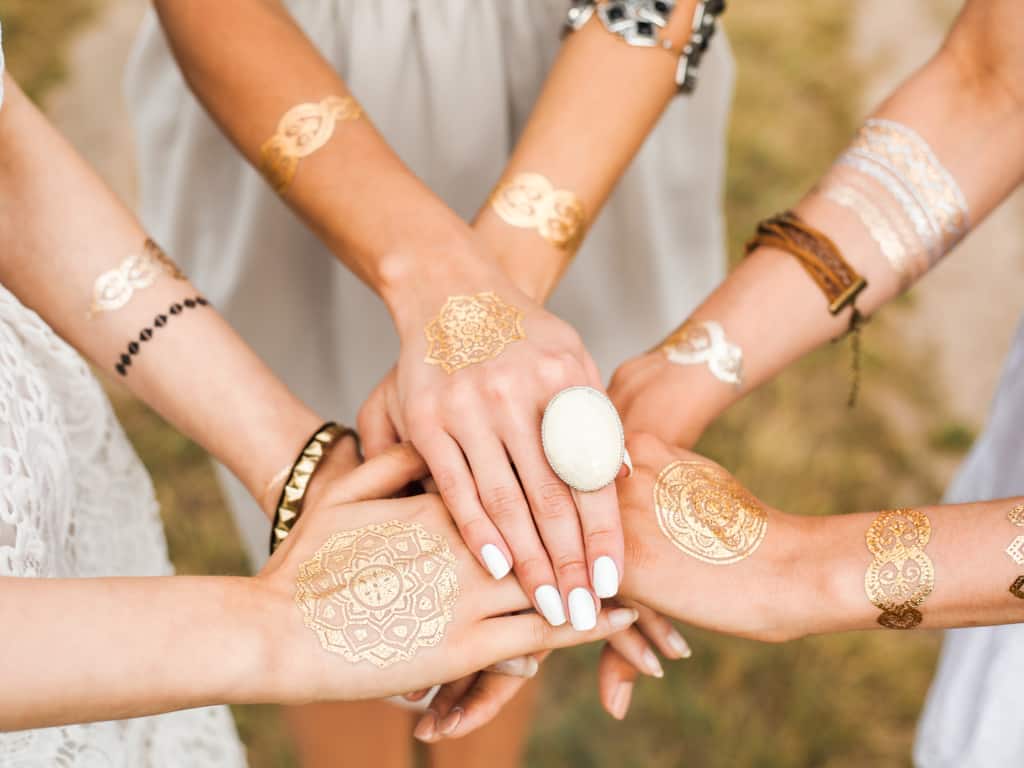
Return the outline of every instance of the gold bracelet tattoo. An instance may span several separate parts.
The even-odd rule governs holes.
[[[740,387],[743,379],[742,367],[743,353],[741,348],[727,339],[723,327],[715,321],[696,321],[688,320],[659,346],[660,351],[673,363],[680,365],[695,365],[706,364],[710,372],[719,380]]]
[[[660,529],[672,544],[688,555],[709,564],[724,565],[739,562],[755,552],[765,537],[767,526],[767,513],[756,499],[721,467],[709,463],[689,461],[675,461],[662,470],[653,486],[654,506]]]
[[[439,365],[448,375],[467,366],[485,362],[498,356],[508,345],[526,338],[522,325],[522,311],[504,301],[491,291],[469,296],[453,296],[448,298],[437,317],[426,326],[425,333],[428,346],[425,363]]]
[[[499,184],[491,196],[491,206],[501,219],[512,226],[537,230],[543,238],[559,249],[571,253],[578,248],[586,228],[586,217],[582,203],[571,191],[555,188],[552,182],[542,175],[535,173],[519,173],[510,179]]]
[[[1011,594],[1020,599],[1024,600],[1024,574],[1015,580],[1011,585],[1009,590]]]
[[[891,629],[911,629],[919,625],[923,618],[919,608],[934,589],[934,565],[924,550],[931,537],[931,524],[926,515],[918,510],[901,509],[881,512],[872,523],[865,535],[866,546],[874,557],[865,574],[865,592],[870,602],[883,612],[877,620],[881,626]]]
[[[129,255],[116,267],[101,274],[94,283],[89,316],[118,309],[128,304],[135,292],[153,284],[160,275],[166,275],[174,279],[185,280],[186,277],[177,266],[152,239],[147,238],[140,253]]]
[[[358,120],[363,114],[360,106],[353,98],[332,96],[321,101],[300,104],[287,111],[280,120],[274,135],[261,146],[261,172],[279,195],[284,192],[293,180],[299,160],[312,154],[325,145],[333,135],[336,122]]]
[[[455,559],[444,536],[431,535],[422,525],[395,520],[333,534],[310,559],[299,567],[295,599],[303,615],[305,625],[315,633],[324,650],[339,655],[351,663],[368,662],[380,668],[413,658],[420,648],[439,645],[451,620],[459,592]]]
[[[1024,535],[1020,535],[1015,538],[1006,549],[1006,553],[1017,565],[1024,566]],[[1019,527],[1024,527],[1024,504],[1016,506],[1008,512],[1008,518],[1010,522]]]

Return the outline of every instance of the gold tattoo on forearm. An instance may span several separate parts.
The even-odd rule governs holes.
[[[425,333],[428,346],[425,363],[439,365],[448,375],[467,366],[485,362],[498,356],[509,345],[526,338],[522,325],[522,311],[504,301],[491,291],[469,296],[453,296],[448,298],[437,317],[426,326]]]
[[[656,480],[653,491],[655,511],[661,531],[675,546],[688,555],[706,563],[724,565],[739,562],[755,552],[765,537],[767,526],[767,514],[756,498],[720,467],[708,463],[688,461],[676,461],[665,467]]]
[[[706,364],[710,372],[720,380],[738,387],[742,386],[743,374],[742,369],[743,353],[741,348],[727,339],[723,327],[715,321],[695,321],[689,320],[667,338],[659,348],[671,362],[681,365]]]
[[[1020,599],[1024,600],[1024,575],[1017,578],[1011,585],[1009,590],[1011,594]]]
[[[911,629],[919,625],[923,618],[919,608],[934,589],[935,576],[933,563],[924,550],[931,537],[931,525],[927,515],[917,510],[902,509],[881,512],[872,523],[865,535],[866,546],[874,557],[865,574],[865,592],[870,602],[883,612],[877,620],[881,626],[891,629]]]
[[[420,648],[437,646],[443,639],[459,594],[455,559],[444,536],[432,535],[420,524],[395,520],[333,534],[313,556],[299,567],[295,599],[303,614],[305,625],[314,631],[323,649],[356,664],[365,660],[380,668],[413,658]]]
[[[146,239],[141,252],[128,256],[115,268],[102,273],[94,282],[92,299],[89,313],[90,317],[100,313],[116,310],[128,304],[135,292],[153,284],[160,275],[166,275],[174,279],[185,280],[185,276],[178,267],[152,239]]]
[[[332,96],[321,101],[300,104],[287,111],[280,120],[275,134],[262,145],[260,151],[261,162],[260,171],[279,194],[287,189],[294,177],[300,159],[307,157],[325,145],[333,135],[336,122],[358,120],[363,114],[360,106],[353,98]]]
[[[1010,544],[1005,551],[1006,553],[1017,565],[1024,566],[1024,535],[1018,535]],[[1010,522],[1016,526],[1024,528],[1024,504],[1016,506],[1008,512],[1007,516]]]
[[[553,183],[541,174],[533,173],[520,173],[498,185],[491,197],[491,206],[500,218],[512,226],[536,230],[546,240],[559,249],[572,253],[578,248],[586,228],[586,216],[582,203],[570,190],[556,189]]]

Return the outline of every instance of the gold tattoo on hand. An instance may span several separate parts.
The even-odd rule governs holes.
[[[743,353],[741,348],[727,339],[723,327],[715,321],[687,321],[661,344],[659,348],[671,362],[681,365],[706,364],[711,373],[720,380],[738,387],[742,386],[743,374],[742,369]]]
[[[287,189],[295,175],[299,160],[312,154],[325,145],[333,135],[336,122],[358,120],[363,114],[360,106],[353,98],[332,96],[321,101],[300,104],[287,111],[280,120],[274,135],[261,146],[260,153],[261,158],[260,171],[279,194]]]
[[[675,461],[664,468],[656,480],[653,491],[655,510],[661,531],[675,546],[688,555],[709,564],[724,565],[739,562],[755,552],[765,537],[767,526],[767,514],[757,499],[724,470],[713,464],[689,461]]]
[[[521,173],[498,185],[491,197],[491,206],[501,219],[512,226],[537,230],[543,238],[561,250],[571,253],[578,248],[586,228],[586,215],[582,204],[572,191],[555,188],[552,182],[542,175],[534,173]]]
[[[419,524],[395,520],[333,534],[318,551],[299,567],[295,599],[302,612],[306,626],[314,631],[323,649],[353,663],[367,661],[382,669],[398,662],[412,659],[420,648],[437,646],[443,639],[459,594],[455,559],[444,537],[431,534]]]
[[[468,296],[453,296],[448,298],[437,317],[426,326],[425,333],[428,346],[425,363],[439,365],[448,375],[467,366],[485,362],[498,356],[509,345],[526,338],[522,325],[522,311],[504,301],[491,291]]]
[[[919,608],[934,589],[935,576],[933,563],[924,550],[931,537],[931,524],[926,515],[918,510],[902,509],[881,512],[872,523],[865,535],[866,546],[874,557],[865,574],[865,592],[870,602],[883,612],[877,620],[881,626],[891,629],[911,629],[919,625],[923,618]]]
[[[166,275],[174,279],[185,280],[185,276],[178,267],[153,240],[147,238],[140,253],[133,254],[124,259],[117,267],[101,274],[94,283],[89,316],[118,309],[128,304],[135,292],[153,284],[160,275]]]

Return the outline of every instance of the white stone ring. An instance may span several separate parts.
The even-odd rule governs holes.
[[[557,476],[571,488],[581,492],[591,492],[599,490],[614,482],[623,464],[632,472],[632,464],[625,446],[623,425],[615,407],[606,395],[589,386],[574,386],[562,390],[552,397],[544,412],[541,425],[541,439],[547,461]]]

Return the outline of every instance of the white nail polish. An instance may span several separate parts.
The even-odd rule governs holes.
[[[594,600],[589,591],[583,588],[575,588],[570,593],[568,598],[570,618],[573,628],[578,631],[590,631],[596,626],[596,609]]]
[[[511,567],[501,551],[494,544],[485,544],[481,551],[481,556],[488,570],[496,580],[500,580],[509,573]]]
[[[599,598],[609,598],[616,595],[619,587],[619,576],[615,562],[609,556],[601,556],[593,563],[593,585],[595,592]]]
[[[623,454],[623,462],[627,469],[627,478],[631,477],[634,473],[634,466],[628,451],[624,449]]]
[[[543,616],[551,625],[556,627],[562,625],[566,622],[566,618],[562,602],[561,595],[555,587],[550,585],[542,585],[536,589],[534,597],[537,604]]]

